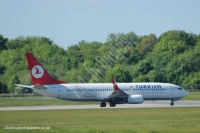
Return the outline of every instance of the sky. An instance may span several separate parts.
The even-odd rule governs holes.
[[[200,34],[200,0],[123,0],[125,1],[119,0],[0,0],[0,32],[5,38],[14,39],[20,36],[43,36],[52,39],[54,43],[66,49],[70,46],[78,43],[79,41],[84,40],[89,42],[96,41],[104,43],[107,37],[110,33],[123,33],[125,34],[131,31],[135,32],[138,36],[154,33],[158,37],[163,33],[170,30],[184,30],[189,33]]]

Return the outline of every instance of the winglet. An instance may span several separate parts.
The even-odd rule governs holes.
[[[113,84],[114,90],[120,90],[116,83],[117,82],[113,79],[115,78],[112,78],[112,82]]]

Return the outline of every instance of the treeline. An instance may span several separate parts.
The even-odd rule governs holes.
[[[51,39],[44,37],[37,37],[33,36],[25,37],[21,36],[10,40],[2,35],[0,35],[0,93],[5,93],[9,92],[11,93],[20,91],[20,89],[14,87],[14,83],[31,84],[31,78],[25,56],[25,52],[31,51],[39,60],[41,62],[54,78],[62,80],[71,83],[111,82],[111,77],[115,78],[117,82],[166,82],[179,85],[186,89],[200,89],[200,36],[192,33],[186,33],[185,31],[173,30],[164,33],[158,37],[154,34],[139,36],[132,32],[126,34],[120,33],[115,34],[113,33],[108,35],[105,43],[97,42],[88,42],[83,40],[74,45],[71,46],[66,50],[54,43]]]

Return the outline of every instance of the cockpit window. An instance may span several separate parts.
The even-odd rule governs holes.
[[[182,88],[177,88],[180,90],[182,90]]]

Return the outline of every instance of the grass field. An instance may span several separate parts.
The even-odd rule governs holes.
[[[41,106],[46,105],[44,106],[53,105],[83,105],[94,104],[98,104],[101,102],[80,102],[72,101],[62,100],[51,98],[39,96],[35,97],[0,97],[0,107],[18,106]],[[180,100],[191,100],[200,101],[200,92],[190,92],[188,96]]]
[[[91,109],[69,110],[59,110],[37,111],[0,111],[0,132],[12,132],[10,133],[19,132],[49,132],[56,133],[60,132],[73,133],[111,133],[115,132],[124,133],[200,133],[200,107],[171,107],[169,108],[145,108],[123,109],[105,109],[107,108],[99,109]],[[45,127],[51,128],[49,129],[31,129],[33,130],[23,129],[19,130],[13,129],[4,129],[6,126],[11,127],[25,127],[36,127],[40,128]]]
[[[93,102],[95,101],[91,102],[90,101],[88,102],[74,101],[62,100],[54,98],[50,98],[41,96],[36,96],[38,97],[12,97],[0,98],[0,107],[4,107],[19,106],[41,106],[46,105],[44,106],[53,105],[82,105],[95,104],[99,104],[99,102]]]

